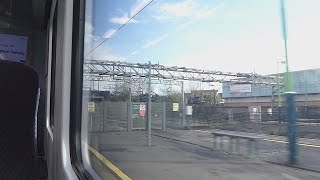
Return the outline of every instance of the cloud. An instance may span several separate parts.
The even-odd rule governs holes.
[[[180,33],[178,32],[182,31],[198,21],[202,19],[210,17],[214,14],[216,10],[224,6],[224,4],[220,3],[213,7],[203,7],[198,10],[194,12],[193,13],[194,9],[201,7],[192,0],[186,0],[178,3],[165,4],[160,11],[162,11],[166,12],[164,16],[157,16],[159,17],[154,16],[154,18],[158,18],[158,20],[163,19],[169,18],[170,15],[173,19],[173,16],[179,17],[188,17],[189,19],[183,23],[178,26],[177,27],[174,32],[169,34],[169,33],[164,34],[152,40],[147,41],[143,46],[143,48],[147,48],[155,45],[162,41],[162,40],[175,33]],[[168,14],[172,13],[173,15],[174,16]]]
[[[101,44],[101,43],[105,38],[110,37],[114,35],[115,30],[113,29],[108,30],[103,37],[97,36],[93,34],[94,28],[91,23],[90,21],[86,21],[85,23],[84,50],[85,48],[84,53],[86,59],[106,60],[122,61],[126,61],[127,59],[123,56],[114,52],[107,44]],[[93,51],[92,50],[99,45],[100,43],[101,45]]]
[[[153,17],[157,20],[167,20],[184,17],[191,17],[194,11],[199,5],[199,4],[191,0],[183,0],[185,1],[180,1],[175,3],[169,2],[171,3],[166,3],[158,4],[158,5],[154,7],[154,13]]]
[[[199,19],[211,17],[216,9],[223,5],[223,4],[219,2],[218,5],[213,7],[213,8],[206,5],[201,5],[197,2],[199,1],[191,0],[180,0],[180,1],[173,3],[172,2],[168,3],[158,4],[158,5],[154,7],[154,15],[151,16],[154,18],[160,21],[170,20],[180,18],[185,18],[190,20],[193,19]]]
[[[117,30],[115,29],[111,29],[107,30],[103,36],[103,38],[108,39],[108,38],[112,38],[116,33]]]
[[[137,0],[135,4],[130,8],[130,12],[128,13],[124,13],[122,16],[118,17],[113,17],[109,20],[111,23],[118,24],[124,24],[128,22],[129,23],[138,23],[140,22],[134,19],[129,20],[135,15],[151,1],[149,0]]]
[[[110,22],[116,24],[122,24],[120,25],[124,24],[128,22],[129,23],[138,23],[138,21],[134,19],[132,19],[129,21],[130,18],[132,18],[128,16],[128,13],[124,13],[121,17],[114,17],[110,19]]]
[[[130,54],[132,55],[136,55],[140,53],[140,52],[136,50],[137,51],[134,51]]]
[[[120,54],[114,52],[114,50],[106,44],[103,44],[100,46],[92,52],[87,56],[86,55],[85,59],[104,60],[119,61],[127,61],[127,58],[124,56]]]
[[[103,44],[100,46],[91,53],[90,56],[84,58],[88,59],[103,60],[120,61],[126,61],[127,59],[126,57],[120,54],[116,53],[115,52],[108,44]]]
[[[85,59],[103,60],[120,61],[126,61],[127,59],[126,57],[120,54],[114,52],[114,50],[106,44],[103,44],[89,54],[88,56],[85,56]],[[96,44],[100,43],[98,42],[94,43]],[[94,47],[96,47],[95,45]]]
[[[93,27],[91,23],[87,21],[85,23],[85,37],[84,41],[86,45],[87,44],[88,45],[92,40],[94,35],[93,34]]]
[[[144,43],[143,48],[148,48],[152,46],[156,45],[162,41],[164,39],[168,37],[168,34],[167,33],[162,35],[161,36],[156,38],[152,40],[149,40]]]
[[[226,12],[225,16],[229,18],[237,18],[241,17],[241,14],[238,12],[233,11],[229,11],[227,12]]]
[[[182,31],[186,29],[193,24],[201,20],[207,19],[209,18],[213,18],[217,10],[222,8],[223,6],[224,8],[224,0],[222,0],[216,3],[213,6],[203,5],[198,4],[197,1],[191,0],[183,0],[176,3],[171,3],[161,4],[155,7],[154,10],[154,15],[152,15],[153,18],[159,21],[175,20],[179,20],[179,18],[183,18],[186,20],[176,27],[176,32],[178,32]]]
[[[173,59],[169,59],[167,65],[174,66],[183,66],[193,68],[212,70],[216,70],[226,72],[240,72],[249,73],[255,71],[260,74],[265,74],[274,73],[276,66],[276,62],[278,58],[282,56],[283,52],[282,47],[282,42],[274,37],[269,36],[265,36],[260,38],[253,37],[249,39],[240,39],[236,41],[231,40],[220,43],[218,47],[208,47],[200,51],[190,52],[186,55],[182,55]]]
[[[188,1],[184,1],[177,3],[166,3],[161,6],[159,10],[163,13],[167,15],[172,15],[176,17],[185,17],[190,16],[193,12],[193,10],[199,6],[198,4],[190,0],[186,0]]]
[[[131,17],[135,15],[136,14],[149,3],[150,3],[151,0],[137,0],[135,4],[131,7],[130,14]]]
[[[85,24],[85,28],[84,45],[84,52],[85,56],[95,47],[99,44],[98,43],[102,41],[103,39],[102,37],[96,36],[93,34],[94,30],[94,28],[91,23],[90,21],[86,21]]]

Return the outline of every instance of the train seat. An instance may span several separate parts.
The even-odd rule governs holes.
[[[37,157],[36,159],[37,151],[36,143],[37,141],[37,129],[36,125],[37,115],[37,110],[39,99],[39,78],[37,73],[29,66],[19,62],[0,60],[0,179],[36,179],[37,175]]]

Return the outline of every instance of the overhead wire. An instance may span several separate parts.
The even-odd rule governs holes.
[[[116,33],[126,25],[135,17],[147,7],[155,0],[152,0],[142,8],[135,14],[128,19],[128,21],[127,21],[116,29],[116,30],[112,32],[109,36],[109,37],[106,38],[99,44],[86,54],[85,57],[92,53],[94,51],[104,43],[108,40],[112,38],[115,33]]]

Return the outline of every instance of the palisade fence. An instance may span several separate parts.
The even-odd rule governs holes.
[[[154,129],[162,130],[165,126],[165,122],[166,114],[165,110],[166,106],[166,103],[152,103],[151,108],[152,117],[151,128]]]
[[[271,123],[269,122],[281,123],[287,121],[286,116],[287,118],[285,107],[281,108],[281,114],[275,107],[272,113],[267,112],[267,107],[262,107],[260,112],[253,114],[249,111],[248,107],[218,107],[195,105],[192,107],[193,111],[192,116],[185,115],[185,120],[187,128],[206,127],[222,127],[228,125],[234,125],[238,124],[243,125],[255,123]],[[148,115],[147,108],[147,103],[98,101],[99,102],[95,102],[95,108],[94,112],[89,112],[89,132],[102,132],[117,131],[140,130],[147,130],[147,119]],[[152,123],[151,125],[152,129],[164,130],[169,129],[184,129],[183,122],[182,103],[162,102],[153,102],[151,111]],[[297,114],[298,122],[311,120],[314,122],[320,123],[320,107],[297,107]],[[174,104],[177,106],[174,108]]]
[[[168,103],[167,101],[166,105],[166,109],[165,107],[166,113],[165,112],[166,118],[166,125],[168,128],[177,129],[182,128],[182,108],[181,103],[178,103],[178,109],[177,111],[173,111],[173,103]]]
[[[89,132],[102,132],[117,131],[140,130],[147,130],[147,119],[148,115],[147,108],[148,108],[147,103],[127,102],[120,102],[100,101],[98,102],[94,102],[95,105],[94,112],[89,112],[89,122],[88,126],[89,128]],[[151,125],[152,129],[164,130],[167,128],[182,128],[182,108],[179,103],[179,111],[173,111],[173,103],[168,103],[160,102],[158,103],[152,103],[151,107],[151,111],[152,123]]]
[[[101,101],[99,102],[95,102],[95,111],[93,112],[89,112],[89,132],[97,132],[116,131],[120,131],[127,130],[128,128],[128,102],[115,102]]]

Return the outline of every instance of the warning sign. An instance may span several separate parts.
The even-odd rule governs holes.
[[[144,104],[140,104],[139,114],[141,117],[145,117],[146,111],[146,105]]]
[[[88,102],[88,111],[91,112],[95,112],[95,103],[93,102]]]
[[[173,111],[175,112],[179,111],[179,103],[173,103]]]

